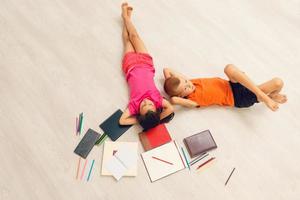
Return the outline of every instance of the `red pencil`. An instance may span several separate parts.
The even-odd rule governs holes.
[[[215,159],[215,157],[213,157],[211,158],[205,162],[198,166],[196,170],[197,170],[208,163]]]
[[[84,174],[87,163],[88,160],[86,158],[83,169],[82,170],[81,178],[80,178],[82,181]]]
[[[173,165],[173,163],[166,161],[156,157],[152,156],[152,158],[166,163],[172,165]]]

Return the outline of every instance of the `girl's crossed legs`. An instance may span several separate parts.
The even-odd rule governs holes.
[[[129,6],[128,7],[128,3],[123,3],[122,6],[123,29],[123,30],[122,34],[124,46],[124,55],[129,52],[145,53],[149,53],[148,52],[143,41],[142,40],[139,36],[132,22],[131,21],[131,15],[133,8]]]

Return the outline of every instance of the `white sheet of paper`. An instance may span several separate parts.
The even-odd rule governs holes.
[[[122,146],[121,146],[115,155],[123,164],[128,170],[137,164],[137,152],[135,151],[131,148],[129,148],[125,145],[124,145]]]
[[[182,158],[175,141],[166,144],[146,152],[141,154],[148,172],[150,178],[152,182],[169,175],[185,168],[185,166],[183,160],[185,158]],[[172,165],[153,158],[153,156],[166,161],[172,163]]]
[[[114,176],[116,180],[120,180],[120,179],[125,173],[128,169],[114,156],[112,156],[110,160],[106,163],[106,166],[105,166],[108,171]]]
[[[135,155],[135,159],[131,158],[136,161],[135,162],[133,161],[124,161],[129,166],[131,162],[134,163],[133,166],[126,170],[125,174],[122,176],[137,176],[137,154],[138,146],[137,142],[119,142],[105,141],[103,148],[102,163],[101,175],[107,175],[111,176],[113,174],[104,166],[106,166],[108,161],[113,157],[113,152],[116,151],[117,151],[115,155],[118,153],[119,149],[125,146],[129,148],[133,155]],[[122,155],[121,155],[118,157],[126,157]]]

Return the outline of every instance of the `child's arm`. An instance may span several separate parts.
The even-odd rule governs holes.
[[[200,107],[199,104],[191,100],[182,98],[180,97],[171,97],[171,103],[174,104],[179,105],[190,108]]]
[[[165,79],[166,79],[172,76],[177,77],[181,77],[185,79],[189,79],[187,77],[169,68],[164,68],[163,72],[164,74]]]
[[[163,99],[162,104],[163,110],[161,114],[160,113],[160,118],[161,120],[170,115],[170,114],[174,112],[173,106],[167,101],[168,100]]]
[[[137,123],[137,121],[136,117],[132,116],[131,115],[128,108],[123,112],[123,113],[121,117],[120,116],[119,124],[122,125],[132,125]]]

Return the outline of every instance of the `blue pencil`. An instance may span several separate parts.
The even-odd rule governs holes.
[[[95,160],[93,160],[91,165],[87,179],[87,181],[89,181],[91,173]]]
[[[188,160],[183,148],[182,146],[181,149],[183,153],[185,160],[190,171],[190,168]]]

